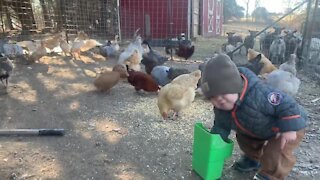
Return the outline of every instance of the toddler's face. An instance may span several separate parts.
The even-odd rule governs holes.
[[[210,100],[211,102],[216,108],[224,110],[232,110],[239,96],[238,94],[223,94],[225,95],[220,95],[211,97]]]

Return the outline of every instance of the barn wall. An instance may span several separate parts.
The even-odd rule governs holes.
[[[221,16],[223,15],[222,8],[223,10],[222,0],[203,0],[202,5],[202,30],[202,35],[205,37],[211,37],[219,35],[221,35],[222,29],[222,21],[223,17]]]
[[[122,38],[127,39],[131,39],[135,30],[141,28],[140,34],[145,38],[158,39],[166,39],[177,35],[183,32],[187,34],[188,28],[188,0],[127,0],[120,0],[120,24],[121,34]],[[172,33],[170,30],[170,22],[172,22]],[[151,21],[148,24],[148,19]],[[148,28],[149,25],[150,31]]]

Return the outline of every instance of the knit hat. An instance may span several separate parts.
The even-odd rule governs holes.
[[[219,95],[226,94],[240,93],[242,90],[242,80],[239,72],[236,66],[232,60],[227,55],[223,54],[217,54],[207,62],[207,63],[204,70],[201,81],[201,88],[204,95],[208,98]]]

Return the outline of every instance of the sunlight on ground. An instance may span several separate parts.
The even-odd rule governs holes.
[[[48,70],[47,73],[53,76],[54,76],[65,79],[72,80],[77,78],[78,74],[77,74],[74,72],[69,68],[64,68],[58,67],[48,66]]]
[[[103,134],[103,135],[108,142],[112,144],[117,144],[121,139],[121,138],[127,134],[128,134],[128,130],[125,128],[121,127],[118,123],[111,121],[109,121],[105,119],[101,119],[101,120],[96,121],[95,126],[95,130]]]
[[[76,96],[80,94],[87,93],[95,90],[95,88],[93,84],[91,83],[71,83],[67,84],[64,84],[61,90],[58,91],[54,93],[54,96],[59,99],[63,99],[64,98]]]
[[[21,82],[17,82],[14,87],[17,87],[10,91],[9,96],[14,99],[18,100],[22,102],[30,103],[34,103],[38,101],[37,92],[37,91],[32,88],[28,83],[24,81],[19,81]]]
[[[142,175],[137,173],[138,172],[134,172],[136,166],[128,163],[124,163],[117,165],[115,169],[117,169],[119,171],[117,175],[115,175],[117,180],[140,180],[145,179]]]
[[[59,86],[60,83],[57,81],[50,79],[46,78],[42,73],[39,73],[38,72],[37,77],[39,80],[47,90],[52,91],[56,90]]]
[[[74,101],[70,103],[69,108],[72,110],[76,110],[80,108],[80,101],[76,100],[74,100]]]
[[[56,156],[55,152],[50,152],[49,147],[41,145],[37,146],[33,145],[28,145],[24,142],[8,142],[3,142],[0,144],[8,149],[4,151],[0,150],[0,165],[2,171],[6,173],[6,176],[10,175],[13,173],[18,171],[23,172],[29,172],[19,176],[24,177],[19,179],[28,179],[34,177],[39,176],[43,179],[54,179],[58,178],[61,174],[62,170],[61,165],[58,160]],[[30,164],[27,166],[21,166],[21,164]],[[30,149],[32,152],[30,156]]]
[[[39,62],[43,64],[58,65],[66,65],[66,63],[62,58],[64,57],[58,56],[44,56],[40,58]]]

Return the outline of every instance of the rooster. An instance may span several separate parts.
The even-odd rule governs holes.
[[[11,74],[14,67],[14,66],[10,59],[5,56],[1,52],[0,57],[0,79],[3,85],[7,88],[8,84],[8,80]],[[5,83],[2,81],[5,80]]]
[[[179,45],[177,49],[176,50],[176,54],[177,56],[185,58],[185,60],[186,60],[192,56],[194,52],[195,48],[193,44],[192,46],[187,40],[181,40],[183,41],[179,41]]]

